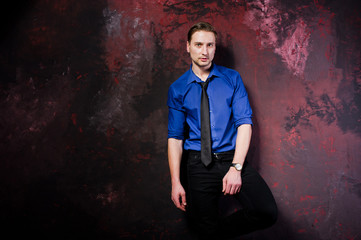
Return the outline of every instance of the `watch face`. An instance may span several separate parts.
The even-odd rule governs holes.
[[[237,163],[238,164],[234,164],[234,166],[239,172],[242,168],[241,164]]]

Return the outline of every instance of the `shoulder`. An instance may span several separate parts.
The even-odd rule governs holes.
[[[169,90],[170,91],[174,91],[181,92],[186,88],[190,74],[190,71],[188,70],[175,81],[170,85]]]
[[[242,79],[238,71],[235,70],[227,67],[216,65],[217,70],[220,75],[232,85],[235,86],[239,84],[243,84]]]
[[[215,65],[218,71],[223,74],[225,75],[232,76],[237,76],[237,75],[239,76],[240,75],[236,70],[226,67],[218,65]]]

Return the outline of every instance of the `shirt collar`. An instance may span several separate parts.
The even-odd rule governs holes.
[[[187,84],[189,84],[193,82],[201,82],[202,80],[197,77],[193,71],[192,68],[192,63],[189,70],[189,74],[187,80]],[[216,64],[212,63],[211,70],[210,74],[209,74],[208,78],[212,78],[214,76],[220,77],[222,74],[219,70]]]

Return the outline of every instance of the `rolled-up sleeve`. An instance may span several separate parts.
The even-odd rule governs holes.
[[[184,140],[185,118],[186,118],[184,109],[183,109],[181,96],[177,95],[171,85],[169,89],[168,94],[168,98],[167,103],[169,111],[168,116],[168,138],[173,138],[177,139]]]
[[[252,110],[248,99],[248,95],[245,88],[242,80],[239,74],[238,74],[236,78],[236,82],[235,83],[236,85],[232,103],[233,121],[236,128],[241,125],[244,124],[252,124]]]

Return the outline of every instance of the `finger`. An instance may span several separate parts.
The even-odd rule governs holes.
[[[187,206],[186,198],[186,194],[185,193],[181,195],[181,201],[182,207],[185,211],[186,204]]]
[[[229,194],[232,195],[235,193],[235,188],[236,187],[232,186],[230,188]]]
[[[224,177],[223,182],[223,187],[222,192],[224,192],[225,193],[227,185],[227,181]]]
[[[238,185],[234,186],[233,193],[234,194],[236,194],[240,192],[240,187],[241,186]]]
[[[226,186],[225,194],[230,194],[231,189],[232,185],[227,183]]]
[[[179,205],[178,203],[177,208],[183,211],[185,211],[185,206],[181,203],[179,201]]]
[[[180,203],[178,198],[172,198],[174,205],[178,208],[180,208]]]
[[[181,206],[181,198],[180,194],[176,194],[176,195],[172,197],[172,199],[174,203],[177,208],[181,208],[182,204]]]
[[[235,189],[234,194],[235,194],[239,193],[240,189],[240,187],[238,185]]]
[[[172,199],[174,203],[177,208],[183,211],[185,211],[185,205],[183,205],[183,200],[184,202],[183,198],[184,199],[181,193],[177,194],[174,198],[173,196]]]
[[[180,203],[177,207],[179,209],[183,211],[185,211],[185,206]]]
[[[182,204],[181,205],[179,209],[183,211],[186,211],[186,206]]]

